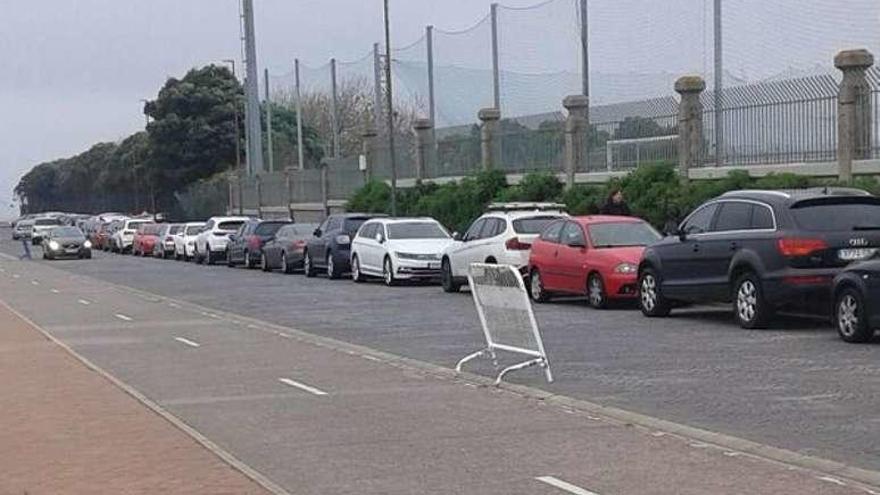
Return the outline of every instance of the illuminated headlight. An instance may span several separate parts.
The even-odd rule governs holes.
[[[50,250],[56,250],[60,249],[60,245],[55,241],[50,241],[48,244]]]
[[[621,263],[615,267],[614,271],[617,273],[626,274],[631,274],[636,273],[638,268],[637,265],[630,263]]]
[[[339,235],[337,236],[336,237],[336,243],[339,244],[344,244],[346,245],[350,243],[350,237],[347,235]]]
[[[400,259],[414,260],[423,261],[435,261],[440,259],[440,254],[423,254],[415,253],[395,252],[394,254]]]
[[[92,245],[92,243],[88,240],[87,240],[83,243],[83,247],[87,249],[91,249]]]

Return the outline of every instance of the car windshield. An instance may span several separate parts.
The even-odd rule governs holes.
[[[517,219],[513,221],[513,227],[515,232],[519,234],[540,234],[549,223],[561,217],[557,215],[541,215],[543,216],[526,217]]]
[[[406,222],[404,223],[391,223],[387,225],[388,235],[389,239],[395,240],[412,239],[446,239],[450,237],[441,226],[433,222]]]
[[[357,231],[361,225],[371,218],[368,217],[349,217],[344,220],[344,226],[343,231],[353,233]]]
[[[44,219],[38,219],[35,221],[35,225],[42,226],[56,225],[60,225],[61,223],[60,221],[56,219],[46,218]]]
[[[186,227],[185,234],[188,235],[197,235],[201,229],[203,227],[200,225],[194,225]]]
[[[220,230],[233,232],[231,231],[237,231],[244,221],[227,221],[225,222],[220,222],[217,227]]]
[[[51,230],[51,236],[55,237],[78,238],[83,237],[82,233],[79,228],[73,227],[58,227]]]
[[[801,201],[792,206],[791,211],[798,225],[805,230],[816,231],[843,231],[880,230],[880,198],[870,197],[841,197],[837,198],[820,198]]]
[[[643,222],[616,222],[612,223],[602,223],[589,226],[590,239],[594,248],[607,248],[629,246],[646,246],[660,239],[661,235],[652,227],[648,224]]]
[[[288,224],[288,222],[264,222],[259,224],[255,230],[253,234],[260,236],[271,236],[275,234],[280,228]]]

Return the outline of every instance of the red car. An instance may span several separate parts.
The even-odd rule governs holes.
[[[151,223],[143,223],[138,226],[133,238],[132,249],[132,254],[136,256],[145,256],[152,255],[155,245],[158,241],[159,224]]]
[[[530,292],[532,299],[537,302],[544,302],[554,295],[586,295],[591,306],[595,308],[604,308],[610,300],[634,299],[637,295],[637,279],[638,265],[645,246],[659,240],[662,236],[648,223],[638,218],[621,216],[600,216],[596,215],[561,219],[548,225],[532,245],[529,262]]]

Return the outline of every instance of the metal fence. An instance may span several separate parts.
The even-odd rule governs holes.
[[[677,121],[678,101],[672,97],[664,97],[638,101],[607,105],[591,108],[591,128],[587,137],[588,159],[585,172],[630,170],[646,163],[673,162],[677,160]]]

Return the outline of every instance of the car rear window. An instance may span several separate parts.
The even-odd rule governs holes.
[[[190,226],[186,227],[185,234],[188,235],[197,235],[203,226],[199,225],[193,225],[195,226]]]
[[[61,225],[60,221],[56,219],[38,219],[35,221],[35,225],[41,226],[56,225]]]
[[[169,230],[168,234],[172,235],[180,233],[181,229],[182,231],[182,226],[178,225],[173,225]]]
[[[51,230],[51,235],[57,237],[77,238],[84,237],[82,233],[79,228],[73,227],[59,227]]]
[[[264,236],[269,236],[273,235],[282,227],[289,224],[286,222],[263,222],[257,226],[254,232],[255,235]]]
[[[791,207],[791,211],[798,225],[804,230],[817,231],[835,231],[880,230],[880,198],[872,197],[844,197],[842,198],[821,198],[806,200],[796,203]]]
[[[606,248],[630,246],[645,246],[654,243],[662,237],[653,227],[643,222],[615,222],[613,223],[604,223],[591,225],[588,227],[592,245],[595,248]]]
[[[526,217],[517,219],[512,222],[513,224],[514,231],[519,234],[538,234],[542,232],[546,226],[553,221],[561,218],[560,216],[542,215],[543,216]]]
[[[245,222],[242,221],[229,221],[225,222],[220,222],[217,227],[219,230],[228,231],[234,231],[238,230],[240,226]]]
[[[352,233],[356,232],[363,223],[370,219],[369,217],[349,217],[344,220],[343,229],[344,231]]]

